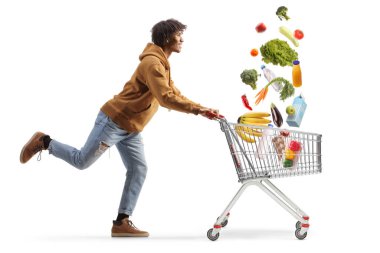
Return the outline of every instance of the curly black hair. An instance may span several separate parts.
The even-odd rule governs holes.
[[[161,47],[163,47],[171,43],[173,38],[173,35],[178,32],[182,32],[188,27],[177,20],[173,19],[167,19],[169,20],[165,20],[161,21],[154,25],[151,31],[152,33],[152,42],[157,45]]]

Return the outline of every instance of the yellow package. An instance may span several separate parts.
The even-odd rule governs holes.
[[[295,153],[295,152],[289,149],[286,149],[285,154],[285,158],[289,160],[293,160],[294,159],[296,154]]]

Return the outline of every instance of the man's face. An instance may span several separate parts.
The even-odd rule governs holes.
[[[180,53],[182,48],[182,43],[184,42],[182,36],[183,32],[178,32],[173,35],[173,39],[171,44],[170,46],[170,50],[173,52]]]

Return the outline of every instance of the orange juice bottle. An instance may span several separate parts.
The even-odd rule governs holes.
[[[301,87],[302,85],[302,74],[300,66],[300,62],[298,60],[294,60],[296,61],[293,61],[292,75],[293,85],[295,87]]]

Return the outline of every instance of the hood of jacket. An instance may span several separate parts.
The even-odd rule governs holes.
[[[140,61],[142,61],[144,57],[151,56],[157,57],[160,61],[165,67],[166,69],[170,69],[170,65],[166,56],[162,48],[152,43],[148,43],[147,45],[139,57]]]

